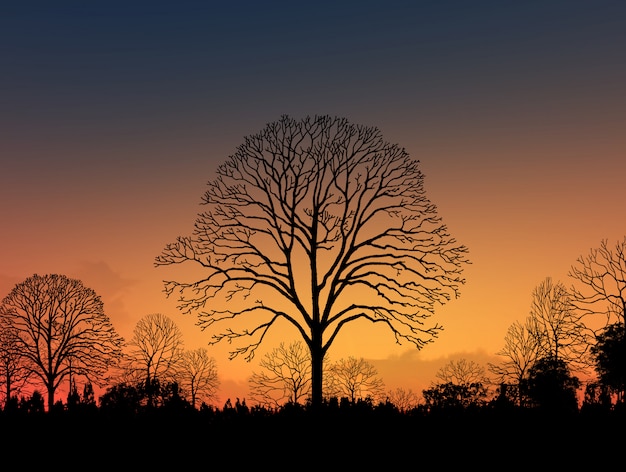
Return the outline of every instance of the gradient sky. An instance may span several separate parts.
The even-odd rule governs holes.
[[[182,328],[188,348],[205,346],[208,339],[163,296],[161,280],[168,278],[167,268],[154,268],[154,259],[176,236],[190,233],[206,185],[215,170],[247,137],[286,113],[296,118],[319,114],[340,115],[355,123],[378,127],[386,140],[400,145],[422,163],[427,192],[454,236],[471,250],[462,296],[439,311],[435,318],[446,329],[437,341],[419,353],[410,345],[396,346],[389,332],[359,326],[343,333],[330,353],[331,360],[351,355],[372,361],[389,390],[399,386],[419,393],[430,384],[438,367],[459,356],[485,364],[502,346],[507,327],[528,315],[532,290],[548,276],[569,285],[568,269],[605,238],[612,244],[626,236],[626,88],[626,1],[347,1],[339,2],[84,1],[5,2],[0,8],[0,226],[0,298],[31,274],[60,273],[80,279],[103,298],[106,310],[120,334],[130,339],[135,322],[149,313],[166,313]],[[220,399],[247,396],[246,377],[257,368],[263,349],[250,365],[242,360],[227,361],[228,346],[210,348],[222,382]],[[290,339],[277,332],[266,351]]]

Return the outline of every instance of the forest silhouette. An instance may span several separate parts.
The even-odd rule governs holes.
[[[339,334],[357,320],[371,322],[419,350],[435,341],[442,327],[432,320],[438,308],[459,296],[469,250],[453,238],[425,194],[420,166],[401,147],[385,142],[377,129],[326,116],[297,120],[284,116],[244,142],[217,172],[202,200],[207,209],[195,221],[192,234],[167,245],[155,261],[155,266],[198,264],[203,270],[202,280],[166,280],[165,295],[178,295],[180,312],[197,315],[199,327],[208,332],[208,347],[224,341],[235,343],[231,358],[241,355],[249,360],[279,320],[288,322],[299,335],[298,342],[270,353],[250,381],[255,404],[236,397],[216,406],[219,376],[208,349],[186,351],[176,323],[157,312],[140,319],[130,340],[121,339],[105,312],[103,300],[90,288],[62,274],[34,275],[16,285],[0,304],[0,361],[3,398],[0,425],[6,447],[31,446],[45,456],[64,450],[75,459],[90,460],[92,454],[132,457],[137,464],[157,466],[192,464],[191,457],[210,455],[241,466],[293,460],[293,468],[332,463],[362,467],[383,460],[386,467],[425,457],[444,465],[510,461],[529,468],[541,458],[573,465],[596,465],[617,454],[624,438],[626,359],[626,237],[612,248],[606,240],[571,267],[572,287],[546,277],[535,289],[529,318],[510,327],[499,355],[503,362],[483,367],[460,361],[440,369],[437,382],[422,391],[422,401],[406,401],[412,392],[387,392],[372,366],[353,358],[329,362],[326,354]],[[64,401],[55,396],[63,384],[70,388]],[[105,391],[97,398],[94,384]]]
[[[46,457],[64,458],[85,463],[101,457],[105,464],[144,467],[197,467],[199,463],[212,468],[216,462],[233,468],[273,465],[280,470],[296,467],[401,467],[409,461],[446,467],[463,467],[480,464],[488,470],[502,468],[502,462],[514,461],[516,469],[552,465],[576,469],[609,466],[618,459],[623,443],[624,409],[586,405],[578,411],[558,412],[518,407],[509,402],[497,400],[480,408],[462,408],[446,407],[429,411],[419,407],[402,413],[391,403],[374,404],[367,400],[350,401],[333,399],[312,411],[309,405],[288,404],[272,410],[260,406],[250,407],[238,400],[221,408],[202,407],[194,410],[184,401],[173,398],[163,405],[132,412],[119,405],[104,407],[82,404],[59,406],[51,411],[4,411],[0,413],[3,446],[8,451],[30,451],[32,465],[48,463]]]

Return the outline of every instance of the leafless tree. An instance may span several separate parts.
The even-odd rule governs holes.
[[[191,405],[195,408],[198,402],[203,402],[207,404],[217,399],[217,394],[220,384],[215,358],[209,356],[207,349],[203,348],[198,348],[193,350],[185,350],[182,355],[177,372],[176,377],[180,386],[185,394],[191,397],[190,400]]]
[[[410,389],[406,389],[402,387],[397,387],[396,389],[387,391],[387,397],[388,401],[392,403],[400,412],[406,412],[418,406],[419,398],[417,394]]]
[[[587,352],[589,345],[590,335],[573,303],[572,296],[563,283],[553,281],[551,277],[546,277],[533,291],[530,315],[533,321],[532,325],[533,333],[537,339],[537,346],[539,350],[539,357],[559,359],[565,362],[569,368],[581,372],[585,372],[590,363]]]
[[[539,340],[536,334],[535,320],[529,315],[523,324],[517,321],[510,325],[504,339],[504,347],[495,354],[501,356],[505,359],[499,364],[489,362],[488,367],[491,372],[497,376],[497,382],[506,386],[514,386],[517,390],[517,398],[518,404],[522,405],[523,401],[523,393],[520,388],[526,378],[531,367],[536,363],[540,356]]]
[[[328,396],[341,398],[346,397],[350,402],[354,403],[359,399],[371,398],[373,400],[381,400],[384,394],[385,388],[383,380],[379,377],[376,368],[363,358],[358,358],[349,356],[331,364],[328,369],[329,379],[327,386],[327,392]]]
[[[14,327],[7,325],[6,320],[0,319],[0,382],[3,386],[2,391],[4,394],[4,406],[14,396],[18,394],[27,383],[31,374],[30,371],[24,363],[20,350],[18,332]],[[0,306],[0,314],[4,311]]]
[[[566,363],[568,368],[585,374],[590,366],[589,349],[591,333],[583,322],[573,302],[573,296],[563,283],[553,281],[551,277],[546,277],[533,291],[530,312],[524,323],[515,322],[509,328],[505,337],[505,347],[496,354],[506,359],[500,364],[489,363],[489,370],[497,376],[501,386],[514,386],[517,390],[517,400],[521,406],[524,402],[525,394],[523,387],[531,368],[543,359],[557,359]]]
[[[476,362],[463,358],[456,360],[451,360],[439,369],[435,375],[438,380],[431,383],[431,387],[422,391],[422,395],[425,401],[425,405],[430,409],[438,407],[458,407],[467,408],[473,406],[481,406],[485,404],[485,400],[489,393],[490,380],[487,376],[483,367]]]
[[[278,407],[287,403],[300,403],[310,397],[311,379],[311,361],[309,352],[301,342],[295,341],[287,345],[280,343],[279,347],[266,354],[260,363],[261,371],[253,372],[249,380],[251,398],[263,406]]]
[[[443,366],[437,371],[436,376],[442,383],[452,383],[456,385],[468,385],[474,383],[481,383],[485,385],[489,384],[490,382],[483,367],[477,363],[473,361],[462,358],[457,360],[451,360]]]
[[[177,369],[182,358],[184,349],[182,333],[173,320],[169,317],[160,313],[146,315],[138,321],[133,330],[133,336],[128,344],[129,349],[127,369],[133,374],[137,381],[144,381],[147,387],[154,381],[171,381],[175,380]]]
[[[123,340],[116,332],[104,311],[104,305],[100,298],[92,289],[85,287],[81,281],[56,274],[40,276],[36,274],[15,286],[2,302],[4,307],[1,315],[5,322],[16,330],[18,346],[23,360],[33,375],[41,381],[48,394],[48,409],[54,404],[55,392],[64,378],[69,378],[71,384],[74,376],[82,376],[99,386],[110,368],[120,359]]]
[[[626,235],[623,240],[617,242],[613,248],[609,247],[607,239],[602,240],[599,248],[593,248],[586,257],[580,256],[570,270],[569,276],[579,282],[581,286],[573,285],[571,289],[574,303],[583,316],[596,315],[606,316],[606,322],[601,325],[599,329],[603,329],[614,323],[620,323],[626,328]]]
[[[248,137],[216,172],[217,178],[209,184],[202,203],[208,208],[197,216],[193,233],[167,245],[154,262],[157,266],[189,263],[200,270],[186,280],[165,281],[165,294],[178,293],[180,311],[198,314],[200,328],[212,331],[211,344],[223,341],[241,341],[230,356],[244,355],[249,361],[269,330],[282,320],[291,325],[304,340],[312,357],[312,405],[320,405],[323,398],[323,365],[325,354],[343,328],[360,319],[385,326],[399,343],[410,342],[419,349],[436,338],[443,327],[429,320],[437,307],[458,296],[468,250],[451,237],[434,204],[427,199],[419,161],[410,158],[404,148],[385,142],[378,129],[349,123],[345,118],[318,116],[297,121],[285,115],[256,134]]]

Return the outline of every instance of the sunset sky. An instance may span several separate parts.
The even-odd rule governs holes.
[[[387,330],[358,328],[346,331],[330,353],[331,358],[363,357],[375,365],[388,389],[402,387],[419,393],[433,381],[436,370],[451,359],[463,357],[485,365],[502,346],[507,327],[528,315],[533,289],[547,277],[572,285],[567,273],[577,258],[607,239],[611,245],[626,236],[626,2],[620,1],[319,1],[315,2],[107,1],[5,2],[0,9],[0,228],[0,298],[32,274],[58,273],[80,279],[102,297],[107,313],[120,334],[129,339],[136,321],[150,313],[169,315],[183,331],[188,348],[207,346],[207,335],[194,326],[196,319],[182,316],[161,291],[169,268],[154,268],[154,258],[179,235],[189,235],[207,182],[213,179],[215,169],[249,136],[286,113],[295,118],[324,114],[344,117],[352,122],[379,128],[387,141],[398,144],[421,162],[427,193],[455,237],[470,250],[463,295],[440,310],[434,318],[446,328],[438,340],[420,352],[410,345],[397,346]],[[264,353],[291,339],[277,334],[252,363],[227,359],[228,345],[209,348],[218,365],[221,400],[247,396],[247,379]]]

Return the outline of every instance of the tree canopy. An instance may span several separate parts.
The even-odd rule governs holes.
[[[120,360],[123,338],[118,335],[105,312],[103,302],[93,289],[87,287],[79,280],[58,274],[41,275],[35,274],[15,286],[2,302],[0,314],[4,324],[15,330],[17,346],[24,366],[38,379],[48,392],[48,409],[54,404],[54,394],[63,379],[69,379],[71,384],[72,376],[82,376],[98,384],[103,379],[109,368]]]
[[[180,236],[155,258],[156,266],[189,264],[200,269],[164,282],[167,296],[177,293],[181,312],[197,314],[200,327],[211,332],[211,343],[239,341],[230,356],[244,355],[249,361],[270,329],[283,321],[293,327],[310,349],[312,362],[312,393],[314,403],[322,400],[322,364],[325,354],[341,331],[353,321],[364,320],[387,327],[398,343],[408,342],[419,348],[434,340],[443,327],[429,320],[438,307],[459,296],[468,249],[453,238],[426,193],[419,161],[411,158],[403,147],[384,141],[378,128],[349,123],[348,119],[328,116],[306,117],[300,121],[284,115],[254,135],[246,137],[235,153],[216,169],[217,178],[209,183],[202,202],[207,209],[198,215],[191,236]]]

